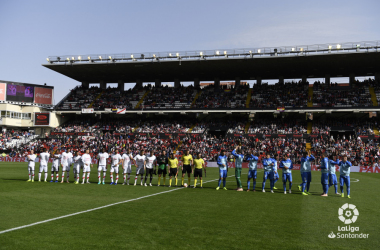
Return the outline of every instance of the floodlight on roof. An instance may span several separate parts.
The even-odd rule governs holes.
[[[78,60],[81,60],[81,56],[78,56]]]
[[[359,48],[362,46],[359,44],[357,44],[356,47]]]
[[[216,51],[215,54],[218,55],[220,54],[220,51]]]
[[[341,45],[339,44],[337,44],[336,48],[339,49],[341,49]]]
[[[132,60],[134,57],[134,55],[132,53],[131,56]]]
[[[300,48],[300,51],[304,51],[304,48]]]
[[[180,56],[179,53],[176,53],[176,56],[179,57]]]
[[[112,60],[112,56],[109,56],[109,59]]]
[[[48,58],[45,59],[49,62],[50,62],[50,59]]]
[[[203,52],[200,52],[200,56],[203,56]]]
[[[261,53],[261,49],[257,49],[259,50],[256,52]]]
[[[224,55],[227,55],[227,51],[224,51]]]
[[[67,57],[67,61],[70,61],[70,59],[71,58]]]
[[[172,53],[169,53],[169,57],[172,57]]]
[[[88,60],[91,60],[91,56],[88,56]]]
[[[330,51],[332,49],[332,45],[329,45],[328,48]]]
[[[99,56],[99,59],[102,60],[102,56]]]
[[[291,47],[291,51],[294,52],[295,50],[294,46],[292,49]]]
[[[73,62],[75,59],[75,57],[72,57]]]

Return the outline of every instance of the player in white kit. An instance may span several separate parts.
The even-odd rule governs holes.
[[[125,184],[129,185],[130,176],[131,172],[131,168],[133,159],[130,148],[129,150],[128,148],[127,152],[122,155],[122,159],[123,173],[124,181],[122,185],[126,185]],[[128,179],[126,176],[128,173]]]
[[[157,161],[156,156],[154,154],[152,149],[150,152],[150,154],[147,158],[146,156],[146,169],[145,180],[145,184],[143,185],[147,186],[147,181],[148,173],[150,176],[150,184],[148,185],[152,186],[153,172],[153,165],[156,169]]]
[[[51,170],[51,181],[49,182],[54,182],[54,173],[55,171],[56,176],[56,180],[55,182],[58,182],[59,176],[59,164],[61,156],[60,154],[54,154],[56,155],[51,155],[51,156],[53,159]]]
[[[67,177],[67,183],[69,183],[69,175],[71,167],[73,163],[73,157],[72,150],[70,149],[67,150],[68,158],[68,169],[66,169],[67,174],[66,179]],[[74,179],[75,177],[75,170],[73,168],[74,175]]]
[[[40,153],[40,159],[39,176],[39,182],[41,182],[41,173],[44,172],[44,182],[47,182],[47,168],[50,155],[47,148],[44,148],[44,152],[42,153]]]
[[[111,181],[110,185],[117,185],[119,174],[119,165],[121,162],[121,157],[118,150],[116,150],[116,151],[111,157],[111,166],[110,173]],[[114,183],[113,181],[113,172],[115,172],[116,176],[116,179]]]
[[[91,171],[90,167],[94,167],[93,166],[91,162],[91,157],[89,153],[89,149],[86,149],[85,154],[83,154],[81,158],[83,163],[83,175],[82,184],[84,184],[86,175],[87,172],[87,184],[90,184],[89,179],[90,175],[90,171]]]
[[[82,164],[82,159],[80,153],[79,155],[79,151],[76,151],[75,156],[73,158],[73,164],[74,162],[73,169],[74,174],[75,172],[74,179],[74,184],[79,184],[80,168]]]
[[[109,157],[108,153],[107,153],[105,148],[103,148],[102,153],[99,153],[97,157],[99,159],[98,166],[98,184],[101,184],[101,173],[103,170],[103,179],[102,183],[103,185],[105,184],[105,180],[107,168],[107,160]]]
[[[33,150],[31,150],[29,155],[27,155],[28,166],[29,180],[28,178],[27,182],[34,182],[34,178],[35,164],[36,155],[35,155]]]
[[[136,174],[134,186],[136,186],[137,180],[139,174],[141,177],[141,187],[143,184],[143,175],[145,170],[146,164],[146,156],[144,154],[144,150],[141,150],[140,154],[137,154],[134,158],[136,165]]]
[[[66,172],[70,171],[69,162],[69,153],[67,153],[65,149],[64,149],[61,155],[61,159],[62,173],[62,178],[61,183],[65,182],[64,181],[65,172]]]

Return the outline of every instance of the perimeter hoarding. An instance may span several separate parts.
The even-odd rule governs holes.
[[[34,113],[34,125],[37,126],[49,126],[50,124],[50,113],[46,112],[44,113]]]

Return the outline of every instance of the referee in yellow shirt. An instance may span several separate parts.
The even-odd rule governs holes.
[[[191,174],[193,173],[191,166],[193,165],[193,160],[192,155],[189,154],[189,150],[186,150],[185,155],[183,155],[181,159],[182,161],[182,187],[184,183],[184,177],[187,172],[188,174],[188,185],[190,185],[191,178]]]
[[[192,188],[196,188],[197,182],[197,177],[201,178],[200,179],[201,188],[203,188],[202,173],[204,172],[201,170],[205,169],[205,165],[204,161],[201,157],[201,155],[199,152],[196,159],[194,159],[194,163],[193,168],[195,168],[194,171],[194,179],[195,177],[194,183],[194,187]],[[205,171],[206,173],[206,170]]]
[[[169,172],[169,179],[170,177],[169,183],[169,187],[171,187],[172,182],[172,178],[174,175],[175,179],[175,186],[177,186],[177,181],[178,167],[179,163],[177,158],[175,158],[173,153],[171,153],[170,156],[169,160],[168,158]]]

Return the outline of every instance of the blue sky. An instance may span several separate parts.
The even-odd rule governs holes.
[[[155,1],[133,0],[120,1],[112,0],[105,1],[39,0],[32,1],[12,0],[0,0],[0,79],[5,80],[38,84],[46,83],[55,87],[55,102],[57,102],[79,83],[43,67],[47,56],[61,55],[122,53],[139,52],[179,51],[190,50],[246,48],[252,47],[296,45],[380,40],[379,16],[380,0],[346,1],[256,1],[194,0],[190,1],[172,0]]]

